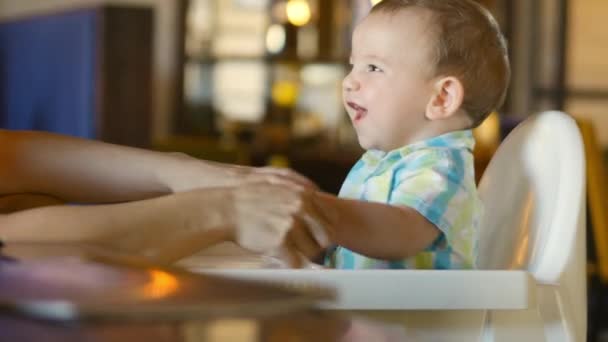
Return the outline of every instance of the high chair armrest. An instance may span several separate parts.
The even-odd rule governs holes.
[[[534,303],[537,283],[527,271],[509,270],[399,270],[307,270],[281,269],[229,269],[219,270],[215,269],[204,272],[230,277],[276,283],[296,289],[308,286],[323,286],[337,289],[338,302],[322,303],[322,307],[328,309],[355,310],[513,310],[530,308]]]

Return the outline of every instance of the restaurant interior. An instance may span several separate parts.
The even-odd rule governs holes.
[[[209,251],[203,256],[172,265],[158,265],[139,256],[124,255],[95,246],[32,245],[0,247],[0,340],[65,341],[119,341],[136,338],[152,341],[342,341],[347,330],[349,341],[608,341],[608,176],[606,169],[608,139],[608,32],[602,22],[608,14],[607,0],[475,0],[493,12],[507,40],[512,71],[511,83],[504,105],[475,129],[475,180],[483,183],[484,172],[494,172],[482,186],[493,186],[494,196],[507,196],[513,177],[508,165],[520,162],[516,157],[496,154],[505,139],[524,123],[540,114],[560,112],[573,120],[582,138],[582,201],[571,191],[569,200],[583,207],[567,206],[576,216],[572,238],[554,237],[561,246],[550,268],[560,269],[552,278],[535,271],[541,262],[508,262],[470,275],[456,271],[447,275],[418,271],[395,273],[335,273],[318,276],[320,270],[251,270],[260,259],[238,251],[230,255]],[[316,183],[322,191],[337,195],[349,170],[364,152],[342,103],[342,81],[350,69],[351,36],[356,25],[379,0],[0,0],[0,127],[4,129],[45,131],[158,151],[183,153],[199,159],[245,166],[291,168]],[[577,164],[564,149],[539,147],[534,158],[551,154],[567,164]],[[521,225],[520,216],[504,218],[498,210],[487,214],[493,220]],[[411,286],[403,300],[382,301],[392,291]],[[554,189],[573,180],[542,174]],[[542,234],[533,231],[514,245],[514,250],[529,248],[528,239]],[[28,269],[11,268],[14,260],[33,260]],[[391,284],[380,299],[373,298],[387,284]],[[551,140],[552,132],[533,133]],[[221,264],[239,268],[223,272]]]

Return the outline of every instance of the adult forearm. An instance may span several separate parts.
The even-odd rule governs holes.
[[[116,202],[148,198],[172,192],[176,188],[189,189],[217,184],[219,179],[227,175],[221,166],[170,153],[163,153],[41,132],[26,132],[0,131],[0,194],[27,193],[41,193],[51,195],[71,202]]]
[[[99,244],[128,252],[142,254],[163,261],[172,261],[191,254],[205,247],[230,238],[230,224],[229,207],[219,201],[224,192],[211,190],[203,196],[195,192],[165,196],[147,200],[117,204],[82,206],[54,206],[28,210],[12,214],[0,216],[0,238],[9,242],[29,241],[44,242],[83,242]]]
[[[333,242],[361,254],[378,259],[400,259],[412,256],[421,251],[433,242],[439,234],[439,230],[416,211],[407,207],[399,207],[380,203],[341,199],[331,195],[318,193],[316,204],[328,221],[329,233]]]

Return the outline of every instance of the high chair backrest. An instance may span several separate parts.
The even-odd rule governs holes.
[[[480,182],[479,191],[485,209],[480,226],[481,232],[479,249],[478,266],[483,269],[525,269],[532,273],[537,280],[544,283],[556,282],[575,250],[576,236],[584,201],[584,151],[580,133],[574,120],[566,113],[551,111],[532,116],[516,127],[502,143],[489,164]]]
[[[585,157],[581,134],[574,119],[562,112],[550,111],[532,116],[516,127],[502,143],[492,159],[480,181],[479,193],[486,210],[481,220],[478,266],[483,269],[521,269],[529,271],[539,284],[536,293],[539,311],[543,320],[546,340],[584,341],[586,334],[586,250]]]

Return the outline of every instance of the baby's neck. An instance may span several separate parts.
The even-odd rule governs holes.
[[[469,121],[453,120],[440,120],[435,121],[430,121],[425,125],[416,130],[413,134],[409,136],[407,140],[400,142],[399,146],[392,146],[391,150],[423,141],[446,134],[452,132],[469,129],[470,125]],[[389,152],[388,150],[383,152]]]
[[[417,140],[424,140],[451,132],[463,130],[470,128],[472,123],[470,118],[466,114],[462,113],[456,113],[458,114],[449,117],[445,119],[438,120],[428,121],[426,125],[419,130],[419,137],[422,138]]]
[[[426,127],[416,132],[417,133],[408,139],[407,145],[413,143],[430,139],[439,136],[452,132],[464,130],[469,129],[469,125],[436,125],[434,126]]]

